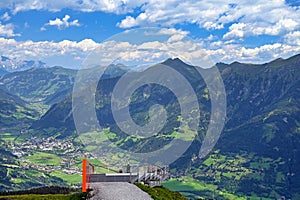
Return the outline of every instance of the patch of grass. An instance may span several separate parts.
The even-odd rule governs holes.
[[[222,174],[224,176],[231,179],[235,176],[231,173],[226,172]]]
[[[157,186],[152,188],[148,186],[144,185],[140,183],[136,183],[134,184],[142,190],[146,192],[155,200],[187,200],[183,195],[178,192],[171,191],[168,189],[162,186]]]
[[[250,164],[250,168],[259,169],[263,169],[261,168],[268,169],[269,169],[270,165],[270,163],[264,162],[251,162]]]
[[[207,184],[204,182],[196,180],[190,177],[182,177],[184,178],[171,179],[164,183],[163,186],[173,191],[178,191],[183,193],[189,197],[195,199],[204,198],[200,196],[199,197],[199,192],[208,192],[212,194],[214,193],[219,196],[221,196],[227,199],[244,200],[247,198],[243,197],[239,197],[233,194],[231,194],[225,191],[222,191],[218,190],[218,186],[211,184]]]
[[[196,133],[195,131],[190,130],[190,128],[186,125],[185,127],[184,125],[180,127],[181,132],[174,131],[170,136],[174,137],[178,139],[180,139],[184,141],[191,141],[195,139]]]
[[[36,164],[45,165],[59,166],[62,160],[60,157],[54,154],[47,153],[43,152],[35,152],[34,154],[29,156],[25,157],[25,159],[32,163]]]
[[[279,172],[277,172],[276,178],[276,182],[279,183],[286,181],[285,180],[285,175],[283,173]]]
[[[109,139],[111,140],[115,138],[116,136],[116,134],[112,132],[111,133],[109,129],[103,129],[103,131],[99,132],[89,132],[82,134],[79,135],[77,139],[78,141],[82,141],[86,146],[98,146],[94,144],[98,144],[98,145],[102,142],[107,141]]]
[[[24,179],[16,178],[14,179],[13,179],[10,181],[16,184],[18,184],[26,182]]]
[[[13,142],[15,138],[16,137],[14,133],[0,133],[0,137],[2,141],[3,140],[6,142]]]
[[[69,184],[76,184],[81,182],[81,175],[79,174],[67,174],[63,172],[60,170],[58,171],[54,171],[49,174],[52,176],[54,176],[62,179],[68,183]]]
[[[214,162],[212,158],[213,157],[210,157],[206,159],[203,163],[204,164],[207,166],[211,166]]]
[[[213,190],[217,189],[217,186],[210,184],[206,184],[190,177],[182,177],[184,178],[179,178],[175,179],[175,178],[169,180],[162,185],[173,191],[194,191],[205,190],[210,189],[208,190]]]

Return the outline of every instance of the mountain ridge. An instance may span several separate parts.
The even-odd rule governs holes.
[[[10,59],[9,57],[1,56],[0,63],[1,69],[6,70],[4,71],[10,72],[23,71],[32,68],[45,68],[49,67],[47,64],[41,61],[37,60],[25,60],[19,59],[13,58],[15,59]]]
[[[300,195],[299,191],[300,185],[300,169],[298,168],[300,161],[300,150],[298,146],[300,142],[300,54],[287,59],[278,59],[262,64],[245,64],[236,62],[229,64],[220,63],[216,64],[222,76],[227,96],[227,117],[225,127],[217,144],[211,154],[202,159],[197,157],[210,117],[210,96],[198,70],[210,70],[198,68],[187,64],[178,59],[169,59],[161,63],[176,70],[184,76],[191,85],[197,96],[200,109],[200,123],[198,134],[189,149],[175,162],[170,165],[173,174],[184,174],[193,178],[202,183],[213,185],[219,191],[227,191],[232,194],[262,197],[272,199],[282,196],[289,198],[296,198]],[[112,137],[112,141],[118,143],[121,148],[138,151],[154,150],[168,143],[172,138],[174,127],[179,129],[177,120],[180,113],[179,105],[174,95],[166,88],[151,84],[141,87],[134,92],[130,107],[133,120],[140,125],[146,124],[149,118],[148,111],[151,105],[158,104],[165,105],[171,123],[167,124],[161,133],[146,140],[128,137],[118,128],[113,118],[110,105],[111,93],[116,83],[125,72],[116,70],[119,74],[113,76],[114,69],[99,81],[96,93],[96,113],[101,125],[108,129]],[[63,90],[56,91],[51,97],[56,98],[55,94],[62,98],[51,105],[48,111],[37,120],[33,121],[29,130],[29,137],[37,137],[46,138],[52,136],[62,139],[70,137],[76,137],[76,131],[72,115],[72,102],[71,93]],[[15,76],[23,76],[28,73],[34,76],[37,69],[6,75],[2,82],[2,87],[8,87],[8,83],[14,85],[10,79]],[[190,191],[196,195],[208,196],[206,191]],[[132,77],[139,77],[143,72],[133,72]],[[67,79],[74,76],[77,71],[73,71]],[[65,69],[52,69],[64,73]],[[61,97],[60,93],[68,94]],[[44,88],[43,92],[48,90]]]

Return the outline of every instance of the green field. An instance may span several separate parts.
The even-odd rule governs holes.
[[[59,166],[62,160],[60,157],[54,154],[47,153],[43,152],[36,152],[32,155],[28,156],[25,157],[25,159],[32,163],[42,165],[46,165]]]
[[[178,192],[170,191],[170,190],[166,188],[161,186],[155,187],[150,187],[140,183],[135,183],[135,185],[139,187],[142,190],[146,192],[155,200],[187,200],[183,195]]]
[[[16,134],[10,133],[0,133],[0,139],[5,141],[6,142],[13,142],[16,136],[14,135]]]
[[[81,174],[67,174],[63,172],[61,171],[63,170],[58,170],[60,171],[55,171],[50,173],[51,176],[54,176],[62,179],[68,183],[69,184],[77,184],[81,182]]]
[[[182,178],[175,178],[171,179],[164,183],[163,182],[163,186],[173,191],[178,191],[182,193],[189,198],[197,199],[201,199],[203,197],[199,193],[203,192],[203,194],[211,194],[211,197],[217,196],[221,196],[227,199],[241,200],[245,200],[248,198],[240,197],[239,197],[233,194],[228,193],[224,191],[221,191],[217,190],[217,186],[212,184],[206,184],[203,182],[194,179],[190,177],[184,177]]]

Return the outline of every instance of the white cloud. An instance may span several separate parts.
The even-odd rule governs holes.
[[[42,31],[46,30],[45,26],[57,26],[59,30],[60,29],[67,28],[71,26],[80,26],[79,21],[78,19],[72,20],[74,21],[68,21],[70,20],[70,16],[69,15],[65,15],[62,19],[58,18],[57,18],[54,20],[49,20],[49,22],[44,25],[41,29]]]
[[[243,0],[244,1],[239,1],[234,5],[225,0],[213,1],[204,0],[195,2],[191,0],[184,1],[176,0],[163,1],[153,0],[149,0],[142,8],[142,13],[135,18],[131,17],[127,17],[119,23],[120,27],[126,28],[151,24],[157,24],[172,25],[178,23],[187,22],[196,24],[209,30],[214,29],[222,29],[226,24],[240,22],[245,24],[249,24],[249,29],[247,34],[279,34],[282,29],[295,29],[299,23],[300,15],[300,11],[293,7],[287,5],[284,0],[273,0],[271,4],[269,1],[259,0],[255,2]],[[260,28],[264,29],[259,33]],[[258,30],[254,30],[255,26]],[[276,28],[272,29],[273,25]]]
[[[160,25],[168,26],[186,22],[198,25],[208,30],[223,29],[227,25],[232,24],[228,31],[230,32],[224,34],[224,39],[242,38],[247,36],[272,35],[282,35],[300,29],[300,10],[295,7],[288,6],[284,0],[273,0],[271,4],[270,1],[260,0],[254,2],[245,0],[239,1],[234,4],[229,4],[229,2],[224,0],[212,1],[207,0],[195,1],[189,0],[185,1],[175,0],[164,1],[150,0],[142,7],[142,12],[135,18],[129,15],[118,24],[120,28],[128,28],[137,26]]]
[[[163,28],[159,30],[158,33],[158,34],[167,35],[176,35],[174,34],[178,35],[177,34],[181,35],[186,36],[189,34],[189,31],[184,31],[180,29],[170,28]]]
[[[215,60],[230,63],[234,61],[244,62],[251,63],[265,63],[280,57],[285,58],[287,58],[294,55],[298,52],[300,51],[300,45],[289,45],[281,43],[276,43],[274,44],[268,44],[252,48],[246,48],[240,45],[224,44],[222,45],[221,49],[212,50],[211,49],[210,54]]]
[[[25,29],[30,28],[30,26],[28,22],[25,22],[24,24],[24,28],[27,28]]]
[[[86,12],[102,11],[120,14],[128,14],[116,25],[122,28],[129,28],[137,26],[171,26],[175,24],[189,23],[197,25],[208,30],[223,29],[231,24],[246,25],[246,27],[234,27],[223,37],[230,39],[235,37],[240,38],[253,35],[255,36],[264,34],[271,35],[283,35],[300,29],[300,9],[288,5],[285,0],[274,0],[268,1],[264,0],[250,1],[244,0],[227,2],[227,0],[184,0],[163,0],[101,0],[97,1],[93,0],[83,0],[79,1],[69,0],[60,1],[46,0],[2,0],[0,3],[0,8],[6,8],[10,9],[12,13],[29,10],[40,10],[59,11],[66,8]],[[71,26],[72,22],[65,23],[62,19],[57,19],[49,21],[48,25],[52,24],[62,28],[67,26]],[[141,13],[137,13],[137,17],[133,17],[132,12],[138,7]],[[73,21],[73,25],[79,25],[78,21]]]
[[[126,16],[126,18],[121,21],[121,22],[117,24],[118,27],[123,28],[128,28],[133,27],[138,25],[138,23],[134,18],[130,16]]]
[[[208,30],[220,29],[224,28],[224,24],[219,24],[211,22],[207,21],[209,22],[205,22],[203,25],[203,27],[207,29]]]
[[[285,40],[287,43],[287,44],[300,46],[300,31],[296,31],[294,32],[288,33],[288,34],[284,36]]]
[[[137,7],[143,4],[146,1],[141,1],[137,0],[133,1],[115,0],[114,1],[110,0],[100,0],[96,1],[92,0],[84,0],[80,1],[68,0],[61,1],[53,0],[1,0],[0,4],[0,8],[7,8],[11,9],[13,13],[30,10],[45,10],[52,11],[56,12],[66,8],[86,12],[100,11],[109,12],[120,13],[124,13],[128,12]]]
[[[144,33],[146,36],[149,35],[173,35],[178,34],[186,36],[190,33],[189,31],[185,31],[181,29],[169,28],[161,28],[161,29],[157,31],[157,29],[154,29],[154,31],[151,31],[151,29]]]
[[[152,41],[154,42],[146,42],[138,46],[137,49],[142,50],[157,50],[166,49],[165,46],[165,44],[157,41]]]
[[[56,62],[56,58],[63,57],[67,60],[67,59],[71,59],[77,60],[78,57],[85,57],[88,53],[90,51],[98,47],[99,44],[90,39],[86,39],[78,42],[74,41],[64,40],[59,42],[47,41],[43,41],[35,42],[30,40],[26,41],[17,41],[13,39],[0,38],[0,44],[1,48],[0,53],[1,55],[5,55],[11,58],[43,60],[53,58],[54,62]],[[51,64],[53,63],[48,63]],[[78,65],[79,67],[79,62]]]
[[[232,24],[229,28],[229,32],[224,35],[223,38],[225,39],[229,39],[237,37],[239,38],[243,38],[245,33],[244,29],[248,26],[244,23],[235,23],[237,24]]]
[[[172,0],[166,1],[150,0],[142,7],[143,11],[135,18],[131,17],[130,20],[131,23],[127,23],[129,22],[127,17],[119,23],[120,28],[121,27],[127,28],[142,25],[140,26],[157,24],[172,25],[179,23],[186,22],[199,24],[199,26],[205,26],[210,29],[217,29],[222,27],[222,24],[216,23],[216,20],[220,14],[225,12],[227,8],[227,4],[223,3],[223,5],[215,5],[215,2],[207,1],[194,1],[190,0],[188,1]]]
[[[275,36],[281,36],[291,31],[294,31],[300,28],[300,10],[294,7],[290,7],[286,5],[284,0],[275,0],[271,3],[268,1],[264,1],[260,0],[254,3],[250,1],[242,1],[234,8],[229,11],[227,15],[222,16],[219,20],[221,23],[225,23],[236,22],[229,28],[229,32],[224,35],[224,39],[241,38],[248,36],[270,35]]]
[[[16,34],[14,31],[14,25],[10,23],[8,24],[2,24],[0,21],[0,36],[10,37],[19,36],[20,36],[20,34]]]
[[[126,18],[121,21],[122,22],[117,23],[117,26],[121,28],[129,28],[137,26],[144,23],[147,23],[148,17],[149,16],[145,13],[141,13],[135,18],[134,18],[131,16],[126,16]]]
[[[264,22],[264,23],[242,23],[243,22],[239,23],[232,24],[229,28],[229,32],[228,32],[222,37],[225,39],[239,38],[243,38],[246,36],[255,35],[253,36],[266,35],[270,35],[275,36],[284,34],[297,29],[298,26],[299,28],[300,23],[292,19],[280,19],[276,24],[270,25]]]
[[[229,63],[235,61],[261,63],[266,62],[279,57],[289,57],[300,51],[300,31],[289,33],[285,36],[286,43],[282,43],[268,44],[252,48],[246,48],[239,44],[232,44],[212,36],[205,39],[201,39],[193,41],[187,40],[184,36],[188,36],[188,32],[171,28],[172,29],[162,29],[155,34],[165,35],[165,42],[157,41],[146,42],[138,44],[134,44],[127,42],[107,41],[103,43],[97,43],[91,39],[87,39],[77,42],[76,41],[64,40],[59,42],[49,41],[45,41],[35,42],[30,40],[26,41],[17,41],[14,39],[0,38],[0,45],[1,47],[0,54],[13,58],[30,59],[37,59],[45,61],[49,61],[49,65],[58,64],[65,66],[65,63],[73,63],[66,66],[68,67],[75,66],[79,68],[80,64],[89,53],[96,50],[100,56],[96,58],[97,62],[108,64],[114,62],[115,58],[121,58],[126,61],[137,60],[145,62],[160,61],[169,57],[178,57],[192,64],[201,65],[198,60],[208,55],[216,62],[225,62]],[[142,34],[149,35],[156,33],[149,31]]]
[[[11,16],[7,13],[9,12],[5,12],[1,17],[0,19],[6,21],[7,21],[11,19]]]
[[[181,34],[175,34],[177,35],[172,35],[168,40],[167,42],[170,43],[174,42],[181,41],[185,36]]]
[[[189,31],[185,31],[180,29],[170,28],[161,28],[158,32],[155,28],[155,31],[150,31],[152,30],[147,31],[144,33],[146,36],[153,35],[165,35],[169,36],[169,40],[168,38],[167,42],[170,43],[174,42],[179,41],[187,37],[190,32]]]
[[[254,34],[259,35],[263,34],[274,35],[278,35],[282,33],[282,32],[286,32],[294,30],[299,26],[299,22],[296,21],[292,19],[281,19],[272,27],[268,27],[264,29],[262,28],[258,29],[254,29]]]

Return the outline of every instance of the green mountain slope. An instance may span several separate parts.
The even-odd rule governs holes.
[[[238,195],[258,196],[273,199],[283,196],[287,198],[297,199],[299,194],[300,182],[300,172],[299,168],[300,158],[300,151],[299,147],[300,141],[300,86],[300,56],[296,56],[286,60],[281,59],[262,65],[249,65],[238,63],[234,63],[230,65],[219,64],[219,66],[223,75],[227,94],[228,111],[227,122],[225,128],[213,154],[203,160],[195,160],[190,162],[191,166],[192,177],[208,184],[216,185],[219,191],[225,190]]]
[[[0,82],[4,88],[12,94],[16,95],[25,100],[32,103],[41,102],[45,104],[51,105],[57,103],[61,101],[71,94],[75,75],[76,75],[76,70],[67,69],[60,67],[52,67],[50,68],[33,68],[25,71],[15,72],[7,74],[0,78]]]
[[[278,59],[272,62],[260,65],[245,64],[236,62],[231,64],[218,64],[224,83],[227,95],[227,115],[226,124],[221,136],[212,154],[201,160],[197,157],[208,123],[210,107],[209,95],[202,79],[193,66],[187,65],[178,59],[168,59],[164,63],[180,72],[191,84],[197,95],[201,113],[198,136],[184,155],[171,165],[172,173],[190,176],[200,182],[212,186],[203,191],[188,191],[190,196],[194,195],[211,197],[211,188],[221,195],[222,191],[239,196],[255,196],[273,199],[282,196],[293,199],[297,199],[300,188],[300,171],[299,167],[300,159],[300,88],[300,55],[287,59]],[[114,135],[112,141],[117,142],[120,147],[140,151],[145,151],[157,149],[171,141],[174,128],[178,128],[179,105],[173,93],[166,88],[155,85],[146,85],[135,91],[130,106],[132,118],[138,124],[142,125],[147,123],[149,119],[148,111],[151,106],[158,103],[166,106],[169,120],[161,132],[164,136],[158,135],[145,140],[137,138],[128,138],[117,126],[112,116],[110,104],[112,90],[120,77],[107,77],[99,82],[96,95],[96,110],[97,116],[102,126],[109,128]],[[69,96],[62,101],[53,105],[41,119],[34,122],[30,131],[33,135],[47,137],[58,134],[62,138],[75,134],[75,127],[73,122],[71,97]],[[142,72],[138,72],[131,75],[139,77]]]
[[[30,124],[32,121],[37,119],[38,113],[27,105],[25,101],[14,95],[10,94],[4,90],[0,89],[0,124],[1,130],[9,128],[14,128],[18,127],[23,128],[21,127],[25,124]]]

